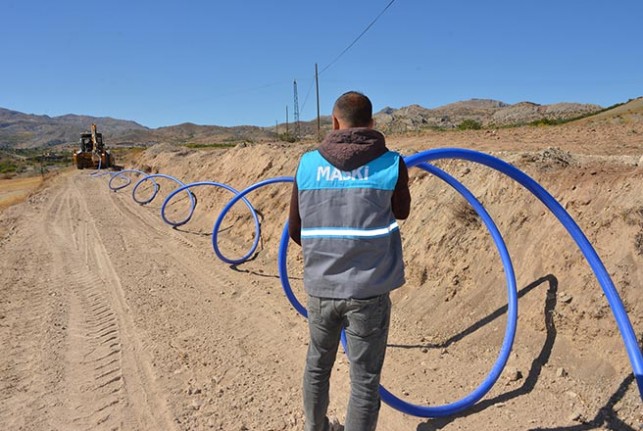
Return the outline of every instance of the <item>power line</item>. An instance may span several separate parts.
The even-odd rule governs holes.
[[[312,89],[315,82],[315,77],[313,76],[311,80],[311,82],[306,93],[301,109],[303,111],[306,105],[306,103],[308,99]]]
[[[388,4],[377,16],[360,34],[354,41],[350,44],[333,60],[324,68],[318,73],[321,74],[331,67],[335,63],[366,33],[375,23],[386,11],[396,0],[391,0]]]
[[[328,69],[334,64],[351,48],[356,44],[359,40],[377,21],[396,0],[391,0],[387,5],[375,18],[350,44],[325,67],[316,75],[318,76],[322,73]],[[315,82],[315,77],[313,77],[306,93],[301,109],[303,111],[306,106],[308,99],[312,89]]]
[[[362,38],[379,19],[393,4],[396,0],[391,0],[386,6],[353,41],[316,75],[320,75],[331,67]],[[225,97],[260,90],[278,85],[282,85],[284,82],[274,82],[250,88],[241,89],[234,91],[224,92],[217,95],[208,97],[208,100],[219,97]],[[315,77],[313,77],[305,95],[303,103],[301,107],[302,112],[306,106],[314,84],[315,82]],[[299,111],[298,105],[295,110]]]

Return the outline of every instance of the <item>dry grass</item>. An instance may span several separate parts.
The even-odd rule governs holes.
[[[582,119],[576,122],[578,124],[584,124],[602,121],[622,123],[626,123],[633,122],[638,123],[643,116],[643,97],[639,97],[624,104],[600,113]]]
[[[40,189],[43,185],[46,179],[41,176],[35,176],[31,177],[6,179],[0,179],[0,213],[12,206],[23,202],[33,193]],[[6,231],[1,225],[0,228],[0,239],[5,235]]]
[[[0,180],[0,212],[11,206],[22,202],[28,198],[31,193],[37,190],[43,183],[43,177],[38,176],[34,177],[6,179]]]

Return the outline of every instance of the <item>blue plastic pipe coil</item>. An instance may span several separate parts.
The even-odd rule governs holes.
[[[399,399],[382,387],[381,392],[384,401],[406,413],[427,417],[446,416],[464,409],[473,404],[485,394],[478,393],[494,383],[503,368],[512,343],[516,325],[511,329],[512,313],[512,298],[516,291],[514,279],[512,287],[509,279],[514,277],[510,259],[507,252],[505,260],[506,247],[492,220],[485,221],[488,214],[473,195],[452,177],[426,162],[443,159],[461,159],[481,164],[496,170],[515,180],[537,197],[560,221],[575,241],[590,265],[605,294],[622,336],[642,400],[643,400],[643,355],[638,345],[637,339],[621,300],[608,273],[598,255],[576,223],[564,209],[546,190],[530,177],[513,166],[495,157],[468,149],[448,148],[441,148],[424,151],[404,158],[408,167],[419,167],[439,177],[451,185],[466,198],[482,218],[490,231],[503,260],[503,264],[508,282],[509,300],[507,329],[499,357],[486,380],[472,393],[458,402],[443,406],[431,407],[414,406]],[[224,262],[235,264],[245,262],[255,251],[260,237],[260,226],[255,210],[244,197],[247,193],[264,186],[279,182],[293,182],[293,177],[279,177],[260,182],[240,192],[224,184],[213,182],[202,182],[185,185],[173,191],[166,199],[161,209],[161,215],[166,223],[176,226],[188,222],[194,210],[193,204],[187,219],[182,223],[170,222],[165,216],[165,207],[171,198],[178,193],[193,186],[210,185],[221,187],[235,193],[235,197],[228,203],[217,219],[213,229],[212,242],[215,253]],[[217,243],[217,234],[223,219],[229,210],[239,199],[243,199],[252,212],[255,223],[255,239],[249,252],[239,259],[229,259],[220,252]],[[289,237],[286,223],[282,236],[279,249],[279,273],[286,296],[297,311],[307,318],[306,310],[293,293],[288,281],[286,260]],[[115,191],[123,188],[131,183],[131,179],[123,174],[131,172],[146,175],[138,170],[125,170],[112,175],[109,183],[110,189]],[[126,184],[112,187],[112,182],[117,175],[125,178]],[[154,181],[155,186],[154,197],[158,190],[158,186]],[[192,203],[194,198],[190,192]]]
[[[122,189],[126,187],[131,183],[132,179],[128,176],[123,174],[134,173],[141,176],[147,176],[146,173],[139,170],[133,169],[129,169],[127,170],[122,170],[117,172],[112,175],[110,179],[108,184],[109,188],[113,191],[117,191]],[[124,183],[116,186],[112,184],[115,178],[119,178],[124,179]],[[155,186],[158,187],[158,185]]]
[[[220,220],[225,213],[231,207],[230,202],[220,214],[214,226],[212,234],[212,244],[216,255],[221,259],[228,263],[235,264],[241,263],[247,260],[255,251],[258,245],[260,237],[260,223],[256,211],[249,201],[243,195],[239,196],[240,192],[226,184],[211,181],[189,183],[174,190],[167,196],[162,205],[161,210],[161,217],[166,223],[176,227],[180,225],[170,221],[165,214],[166,207],[173,197],[184,190],[188,190],[194,187],[205,186],[212,186],[225,189],[236,195],[233,199],[236,203],[240,198],[251,212],[254,221],[255,229],[254,241],[250,249],[245,255],[238,259],[231,259],[225,258],[219,250],[217,244],[217,238],[216,234],[220,225]],[[192,212],[189,216],[182,224],[186,223],[192,217]]]
[[[222,222],[228,212],[240,199],[244,199],[247,194],[255,190],[268,185],[279,183],[292,183],[295,179],[292,177],[277,177],[259,182],[241,191],[229,201],[220,213],[213,227],[212,236],[212,244],[216,255],[223,261],[230,264],[238,264],[243,262],[249,258],[253,254],[257,247],[260,233],[258,227],[255,233],[255,239],[253,245],[248,253],[239,259],[230,259],[223,255],[218,246],[218,233]],[[253,208],[253,213],[256,222],[256,226],[260,226],[256,214]]]
[[[139,200],[136,196],[137,191],[140,186],[147,181],[157,178],[163,178],[168,179],[177,183],[179,187],[186,186],[183,182],[174,177],[167,175],[158,173],[156,174],[152,174],[142,178],[134,185],[132,192],[132,197],[134,201],[144,206],[154,200],[158,193],[159,189],[158,183],[153,181],[154,186],[153,193],[146,199]],[[194,212],[196,204],[196,201],[192,192],[188,189],[186,192],[190,201],[190,208],[188,214],[184,219],[177,221],[170,221],[165,218],[164,213],[162,213],[163,219],[169,224],[175,227],[185,224],[190,220]]]

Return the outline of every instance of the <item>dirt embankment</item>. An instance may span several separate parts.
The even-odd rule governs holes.
[[[277,248],[289,202],[289,184],[274,184],[248,196],[260,214],[262,237],[257,255],[245,264],[230,267],[215,259],[209,237],[215,218],[232,194],[213,185],[194,188],[198,203],[191,222],[175,230],[162,223],[158,213],[163,199],[176,185],[161,178],[159,196],[145,207],[131,201],[132,185],[114,193],[107,188],[107,179],[79,173],[55,179],[48,189],[2,214],[0,226],[11,227],[1,241],[3,283],[0,304],[0,341],[7,347],[0,357],[0,379],[3,408],[0,421],[8,429],[63,429],[302,430],[300,381],[306,346],[306,326],[280,291],[276,265]],[[513,261],[519,296],[518,329],[507,367],[493,389],[473,408],[445,419],[421,419],[383,407],[379,430],[564,430],[599,429],[637,430],[643,422],[640,398],[616,324],[601,289],[577,246],[554,216],[526,190],[500,173],[468,162],[446,159],[435,164],[460,180],[484,204],[502,233]],[[438,179],[417,169],[411,170],[412,214],[402,225],[408,284],[394,292],[393,324],[382,383],[391,391],[409,402],[434,405],[452,402],[468,394],[485,378],[496,359],[505,331],[507,292],[501,261],[484,225],[463,198]],[[491,153],[525,171],[553,195],[573,217],[600,255],[623,301],[637,336],[643,335],[643,179],[641,125],[600,125],[441,133],[389,138],[389,146],[406,155],[434,147],[464,147]],[[241,189],[263,179],[293,174],[300,155],[314,144],[271,144],[197,151],[160,145],[144,152],[134,167],[171,175],[185,182],[216,181]],[[238,204],[224,222],[219,236],[222,251],[231,258],[243,255],[253,238],[252,220],[247,209]],[[340,357],[333,375],[331,413],[343,419],[348,388],[347,362]],[[288,268],[295,291],[303,301],[300,250],[291,245]],[[180,197],[168,207],[172,218],[185,215],[187,201]],[[141,188],[140,197],[152,191],[149,186]]]

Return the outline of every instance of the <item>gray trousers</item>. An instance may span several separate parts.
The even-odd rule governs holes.
[[[386,349],[390,319],[391,302],[388,293],[368,299],[335,299],[308,296],[308,319],[310,338],[303,383],[305,431],[328,431],[327,409],[329,404],[329,380],[337,352],[342,328],[345,328],[350,369],[351,391],[345,422],[345,431],[372,431],[376,429],[380,407],[379,384]]]

